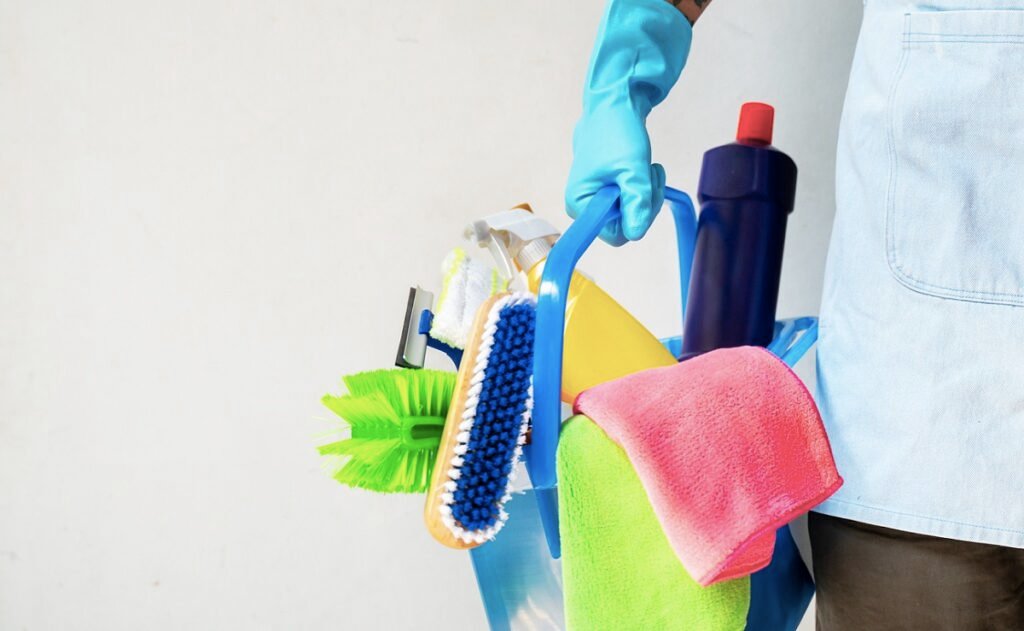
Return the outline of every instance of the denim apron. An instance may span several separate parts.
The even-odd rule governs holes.
[[[818,353],[818,398],[845,486],[817,512],[928,535],[1024,548],[1024,0],[867,0],[842,119],[837,160],[837,212],[827,264]]]

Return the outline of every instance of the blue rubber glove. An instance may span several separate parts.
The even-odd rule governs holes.
[[[576,125],[573,141],[574,159],[566,192],[568,214],[575,219],[599,188],[616,183],[621,190],[622,219],[606,227],[600,236],[609,243],[617,245],[644,237],[664,201],[665,172],[661,164],[651,164],[651,147],[645,121],[651,110],[665,98],[681,73],[690,49],[692,29],[686,18],[666,0],[609,0],[597,37],[584,89],[582,116]]]

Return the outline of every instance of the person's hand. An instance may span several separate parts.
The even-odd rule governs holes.
[[[566,202],[569,215],[574,218],[585,209],[591,198],[598,190],[610,184],[616,184],[620,190],[621,218],[607,224],[602,231],[601,238],[612,245],[619,246],[630,240],[638,240],[644,236],[664,201],[665,172],[662,165],[651,163],[651,148],[644,117],[627,105],[619,105],[583,116],[576,127],[573,144],[574,159],[566,192]]]
[[[602,239],[614,245],[643,238],[664,201],[665,171],[659,164],[652,164],[650,140],[646,128],[646,119],[652,108],[664,99],[678,78],[688,55],[692,33],[691,25],[680,12],[665,0],[609,0],[598,34],[584,89],[583,112],[573,136],[574,159],[566,191],[567,211],[574,218],[585,209],[592,196],[602,187],[615,183],[621,190],[621,220],[608,225],[602,233]]]

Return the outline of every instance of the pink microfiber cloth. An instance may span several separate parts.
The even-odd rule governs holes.
[[[669,541],[684,568],[702,586],[752,573],[770,564],[775,530],[825,500],[842,485],[819,413],[811,396],[799,378],[778,357],[759,347],[742,347],[712,351],[674,366],[651,369],[591,388],[576,399],[575,410],[589,417],[623,448],[635,469]]]

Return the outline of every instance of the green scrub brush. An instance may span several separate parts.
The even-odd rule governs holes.
[[[341,458],[333,477],[343,484],[383,493],[422,493],[428,489],[456,379],[455,373],[424,369],[416,370],[398,368],[369,371],[341,378],[349,393],[339,396],[325,395],[321,401],[345,422],[351,431],[350,437],[319,447],[319,454]]]

